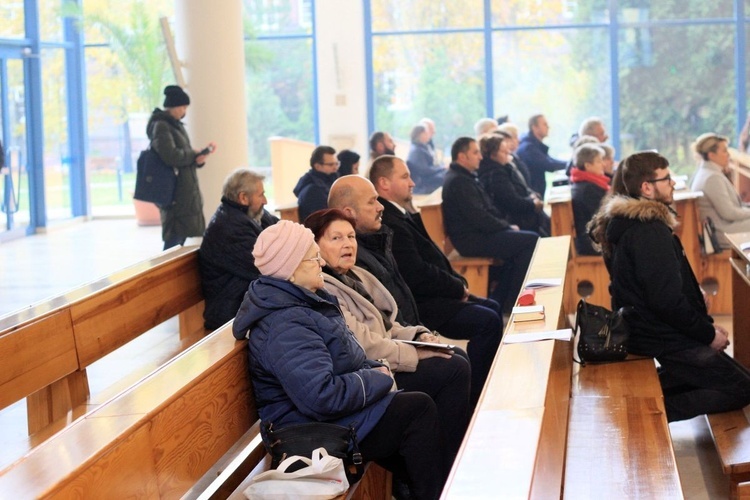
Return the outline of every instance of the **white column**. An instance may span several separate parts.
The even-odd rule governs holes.
[[[176,0],[175,5],[175,42],[178,58],[183,62],[183,73],[191,103],[185,122],[194,148],[202,148],[210,141],[217,142],[217,150],[198,173],[199,180],[204,202],[204,213],[208,222],[220,202],[222,184],[227,175],[237,167],[248,166],[248,150],[245,85],[245,57],[242,20],[243,12],[241,0]]]
[[[316,46],[317,58],[320,140],[321,144],[329,145],[338,150],[351,148],[362,156],[362,165],[365,164],[368,154],[366,74],[365,67],[364,20],[363,2],[350,0],[319,0],[315,2],[316,8]]]

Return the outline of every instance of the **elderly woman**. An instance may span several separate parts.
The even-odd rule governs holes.
[[[411,144],[406,163],[409,167],[412,179],[415,183],[414,194],[429,194],[441,187],[447,170],[442,166],[436,163],[434,152],[429,146],[430,134],[426,126],[420,124],[413,127],[411,133]]]
[[[479,181],[500,213],[512,224],[518,226],[521,230],[532,231],[542,236],[550,236],[550,219],[543,211],[543,203],[527,185],[520,172],[511,165],[511,158],[510,151],[512,140],[509,136],[503,133],[495,133],[481,137],[479,141],[482,157],[478,171]]]
[[[728,149],[728,138],[712,133],[707,133],[698,137],[693,144],[693,149],[700,162],[691,186],[693,191],[702,191],[704,196],[698,199],[698,207],[701,219],[711,218],[717,231],[722,247],[728,248],[729,244],[725,237],[726,233],[746,232],[750,230],[750,208],[743,205],[742,201],[728,177],[731,171],[730,160]]]
[[[464,352],[459,350],[453,352],[401,343],[397,340],[412,340],[434,343],[438,338],[424,326],[405,326],[396,321],[398,310],[395,300],[385,287],[370,273],[356,266],[357,244],[354,220],[338,209],[316,211],[304,223],[313,231],[321,253],[327,264],[323,269],[326,288],[338,298],[347,323],[371,359],[386,359],[395,374],[396,383],[401,390],[426,392],[434,399],[438,410],[443,447],[443,479],[447,476],[463,437],[468,422],[469,412],[470,367]]]
[[[312,233],[301,225],[284,220],[262,231],[252,251],[256,266],[263,275],[250,285],[233,325],[234,337],[249,339],[250,371],[265,444],[269,445],[267,425],[279,431],[290,425],[314,422],[326,422],[348,427],[354,426],[364,460],[377,460],[407,482],[414,498],[437,499],[444,479],[434,472],[439,469],[440,453],[436,437],[439,432],[435,403],[425,394],[392,392],[392,379],[386,366],[370,360],[347,327],[334,298],[323,289],[321,267],[325,265]]]

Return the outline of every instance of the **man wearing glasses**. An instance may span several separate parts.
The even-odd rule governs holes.
[[[675,182],[671,178],[668,161],[656,152],[639,152],[623,160],[615,174],[612,185],[612,195],[604,200],[601,207],[588,226],[593,240],[600,245],[611,279],[612,308],[633,307],[632,312],[625,317],[630,333],[628,353],[656,358],[660,364],[660,380],[664,395],[667,417],[670,422],[689,419],[702,414],[723,412],[741,408],[750,403],[750,373],[724,352],[729,344],[728,333],[723,327],[715,324],[707,309],[703,296],[679,239],[672,231],[678,223],[671,207]]]
[[[338,177],[338,170],[340,163],[335,156],[336,150],[329,146],[322,145],[315,148],[310,159],[311,169],[301,177],[293,191],[298,199],[298,209],[300,224],[313,212],[327,208],[327,200],[331,185]]]

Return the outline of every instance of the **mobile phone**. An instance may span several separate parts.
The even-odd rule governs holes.
[[[212,152],[214,148],[212,146],[208,146],[202,150],[198,153],[198,156],[206,155]]]

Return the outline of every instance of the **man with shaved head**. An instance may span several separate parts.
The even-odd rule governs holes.
[[[383,206],[378,200],[378,194],[373,185],[368,179],[358,176],[344,176],[334,182],[329,193],[328,207],[340,209],[355,219],[358,247],[356,265],[370,272],[385,286],[395,299],[399,309],[398,322],[414,325],[420,324],[417,306],[410,290],[399,271],[392,250],[393,231],[382,223]]]

